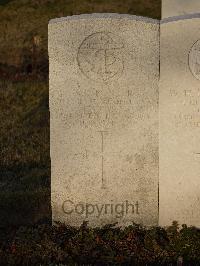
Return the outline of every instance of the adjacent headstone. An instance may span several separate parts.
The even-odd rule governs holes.
[[[51,20],[49,26],[50,94],[51,136],[51,164],[52,212],[54,221],[60,221],[72,225],[79,226],[84,220],[88,220],[90,226],[99,226],[109,223],[118,222],[118,225],[125,226],[134,222],[146,225],[156,225],[158,221],[158,91],[159,69],[159,21],[141,17],[112,14],[94,14],[69,17]]]
[[[185,15],[195,13],[200,13],[200,1],[198,0],[162,0],[162,19],[175,16]]]
[[[160,162],[159,167],[159,192],[160,198],[159,203],[160,209],[159,213],[160,225],[170,225],[174,219],[181,224],[185,223],[189,225],[200,226],[200,128],[200,26],[200,13],[190,16],[164,19],[161,24],[161,39],[160,84],[160,99],[159,103],[160,115],[160,149],[159,158]]]

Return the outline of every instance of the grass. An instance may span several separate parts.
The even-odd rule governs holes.
[[[52,18],[84,13],[105,12],[124,13],[145,16],[155,18],[160,18],[161,14],[161,0],[103,0],[14,0],[3,6],[0,5],[0,63],[8,65],[20,66],[24,64],[27,57],[31,56],[31,51],[33,43],[33,37],[38,36],[42,39],[38,49],[40,50],[45,60],[48,60],[47,45],[47,37],[48,21]]]
[[[0,117],[1,121],[0,148],[0,186],[1,190],[0,197],[0,225],[13,224],[20,224],[24,222],[33,222],[42,215],[45,217],[50,216],[49,206],[50,204],[50,166],[49,143],[49,121],[48,98],[48,83],[36,81],[16,82],[3,81],[0,85]],[[40,202],[37,213],[35,210]]]
[[[0,0],[0,5],[5,5],[12,1],[13,0]]]
[[[49,121],[48,98],[48,86],[46,82],[30,81],[18,82],[13,83],[9,82],[2,82],[0,85],[0,113],[1,125],[0,146],[1,150],[0,157],[0,162],[2,166],[22,165],[45,164],[50,161],[49,152]]]

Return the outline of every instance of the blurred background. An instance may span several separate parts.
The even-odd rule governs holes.
[[[0,226],[29,224],[51,222],[50,193],[50,152],[48,94],[48,21],[53,18],[88,13],[120,13],[137,15],[160,19],[161,13],[161,0],[43,0],[0,0],[0,112]]]

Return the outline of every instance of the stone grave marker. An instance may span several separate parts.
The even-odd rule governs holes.
[[[159,52],[159,21],[147,18],[128,15],[106,14],[91,14],[54,19],[49,22],[49,46],[50,78],[49,82],[50,90],[51,169],[52,209],[53,221],[60,221],[72,225],[78,226],[85,220],[89,221],[89,226],[100,226],[105,224],[118,222],[118,225],[125,226],[134,222],[146,225],[158,225],[158,171],[159,167],[158,154],[158,142],[159,138],[158,129],[158,110]]]
[[[160,96],[159,106],[160,112],[160,127],[159,174],[159,204],[160,208],[159,215],[160,225],[170,225],[174,219],[181,224],[200,226],[200,128],[200,26],[200,14],[185,14],[187,15],[176,17],[166,18],[161,21],[160,62],[160,86],[159,90]],[[194,11],[196,6],[200,7],[200,1],[187,1],[190,6],[186,4],[186,1],[177,1],[177,10]],[[167,2],[170,5],[162,7],[167,7],[171,10],[175,8],[171,2],[164,0],[163,4]],[[167,16],[180,14],[170,13],[167,9],[162,12]]]

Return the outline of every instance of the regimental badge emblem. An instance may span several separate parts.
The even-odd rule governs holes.
[[[99,32],[91,35],[85,38],[81,44],[78,50],[77,61],[79,67],[81,71],[87,78],[92,80],[105,82],[113,79],[118,78],[122,75],[124,68],[124,64],[123,55],[124,45],[122,39],[112,33],[108,32]]]

